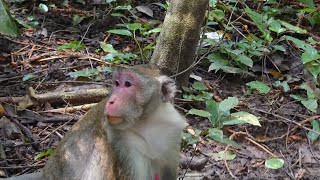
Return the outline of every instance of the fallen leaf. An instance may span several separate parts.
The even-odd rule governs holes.
[[[136,9],[141,12],[151,17],[153,17],[153,12],[149,7],[145,6],[137,6]]]
[[[24,136],[20,129],[16,124],[12,122],[7,118],[4,115],[0,120],[0,129],[2,130],[4,138],[7,139],[12,139],[10,140],[19,139],[23,139],[24,137]]]
[[[183,169],[191,168],[189,169],[194,170],[200,171],[204,168],[206,164],[209,160],[208,158],[191,157],[182,157],[180,160],[180,164]]]

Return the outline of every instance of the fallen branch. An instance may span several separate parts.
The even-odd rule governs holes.
[[[108,92],[107,88],[101,87],[100,85],[97,89],[97,87],[87,86],[83,86],[79,87],[75,87],[71,90],[64,90],[40,94],[36,94],[35,90],[31,87],[30,86],[28,94],[24,97],[2,97],[0,98],[0,102],[7,102],[15,104],[19,104],[19,109],[24,109],[31,106],[35,105],[39,103],[47,102],[52,103],[66,103],[64,102],[72,103],[81,104],[97,102],[101,101],[102,99],[106,97],[109,92]],[[90,107],[85,107],[86,109],[91,107],[93,106],[88,106]]]
[[[84,110],[82,111],[87,111],[97,104],[98,103],[90,103],[92,104],[87,104],[76,106],[71,107],[59,108],[50,110],[42,111],[40,112],[49,112],[53,113],[51,112],[60,113],[72,113],[74,112]]]

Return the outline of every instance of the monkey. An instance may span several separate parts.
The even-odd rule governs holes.
[[[67,133],[55,150],[55,153],[51,156],[42,170],[34,175],[32,174],[27,178],[20,178],[23,179],[38,180],[42,179],[57,180],[55,179],[76,180],[173,180],[177,179],[177,170],[178,166],[181,136],[181,132],[187,124],[186,120],[173,106],[172,101],[176,92],[176,87],[173,80],[166,76],[160,74],[158,69],[150,65],[139,65],[127,68],[119,68],[115,70],[112,77],[113,85],[111,92],[108,98],[99,103],[85,114]]]

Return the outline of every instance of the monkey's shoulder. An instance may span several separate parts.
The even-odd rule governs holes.
[[[78,122],[74,124],[71,130],[72,131],[84,130],[90,127],[92,127],[96,124],[98,124],[97,121],[99,121],[103,118],[104,114],[104,110],[106,103],[106,99],[103,100],[93,107],[86,113],[83,116]]]
[[[44,168],[44,175],[47,177],[55,177],[59,179],[65,175],[68,177],[75,177],[72,179],[95,179],[96,176],[103,174],[108,171],[105,169],[110,165],[111,161],[108,155],[109,149],[107,141],[107,137],[101,127],[101,118],[103,118],[103,112],[106,101],[103,100],[86,113],[81,120],[79,120],[65,136],[61,141],[57,147],[53,156],[49,160]],[[62,163],[64,165],[59,167]]]

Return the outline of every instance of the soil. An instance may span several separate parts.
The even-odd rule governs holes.
[[[34,172],[44,166],[48,156],[38,157],[39,153],[55,148],[64,135],[77,120],[87,111],[79,110],[75,112],[63,113],[50,112],[49,110],[88,103],[83,101],[70,103],[44,101],[35,103],[30,95],[30,86],[39,94],[64,90],[75,87],[80,90],[82,86],[95,88],[110,84],[110,73],[101,71],[93,76],[73,78],[69,73],[78,70],[88,69],[100,66],[110,66],[110,64],[98,60],[106,54],[98,50],[102,41],[115,45],[116,49],[123,51],[137,49],[137,45],[128,38],[109,34],[105,31],[122,21],[109,15],[109,6],[99,7],[98,17],[93,18],[96,6],[92,5],[84,6],[71,6],[67,8],[59,7],[64,11],[55,11],[45,14],[41,12],[31,4],[23,3],[15,3],[10,5],[16,18],[26,21],[31,12],[40,26],[35,29],[21,28],[21,37],[15,38],[0,36],[0,99],[0,171],[0,177],[7,177]],[[254,77],[219,73],[208,73],[206,67],[198,65],[192,72],[207,81],[215,100],[219,101],[231,96],[237,97],[240,101],[240,105],[236,107],[235,111],[245,111],[251,113],[260,118],[261,127],[249,125],[226,126],[222,129],[225,135],[239,144],[238,148],[207,139],[205,134],[201,134],[202,140],[192,145],[182,147],[179,175],[185,179],[319,179],[320,142],[311,143],[307,138],[308,128],[312,128],[309,120],[319,118],[315,113],[310,113],[298,102],[294,101],[289,95],[302,93],[294,88],[289,92],[285,92],[277,87],[265,96],[255,92],[246,95],[247,89],[246,83],[256,79],[272,84],[276,80],[258,71]],[[187,119],[191,129],[206,130],[213,127],[207,119],[187,115]],[[57,47],[68,42],[82,39],[86,47],[85,51],[57,51]],[[162,21],[165,14],[164,10],[153,3],[158,1],[136,1],[134,5],[148,6],[154,13],[154,19]],[[277,170],[267,169],[264,164],[267,158],[278,157],[283,159],[285,163],[283,167]],[[237,155],[233,160],[214,160],[213,154],[223,150],[228,150]],[[71,26],[73,14],[80,14],[86,17],[79,25]],[[176,104],[183,109],[190,109],[190,103],[177,99]],[[142,22],[151,18],[141,12],[134,12]],[[290,61],[295,54],[281,55],[285,60]],[[292,81],[290,86],[295,87],[302,81],[299,75],[300,80]],[[140,61],[128,61],[130,65],[144,63]],[[155,41],[155,37],[150,37],[149,42]]]

